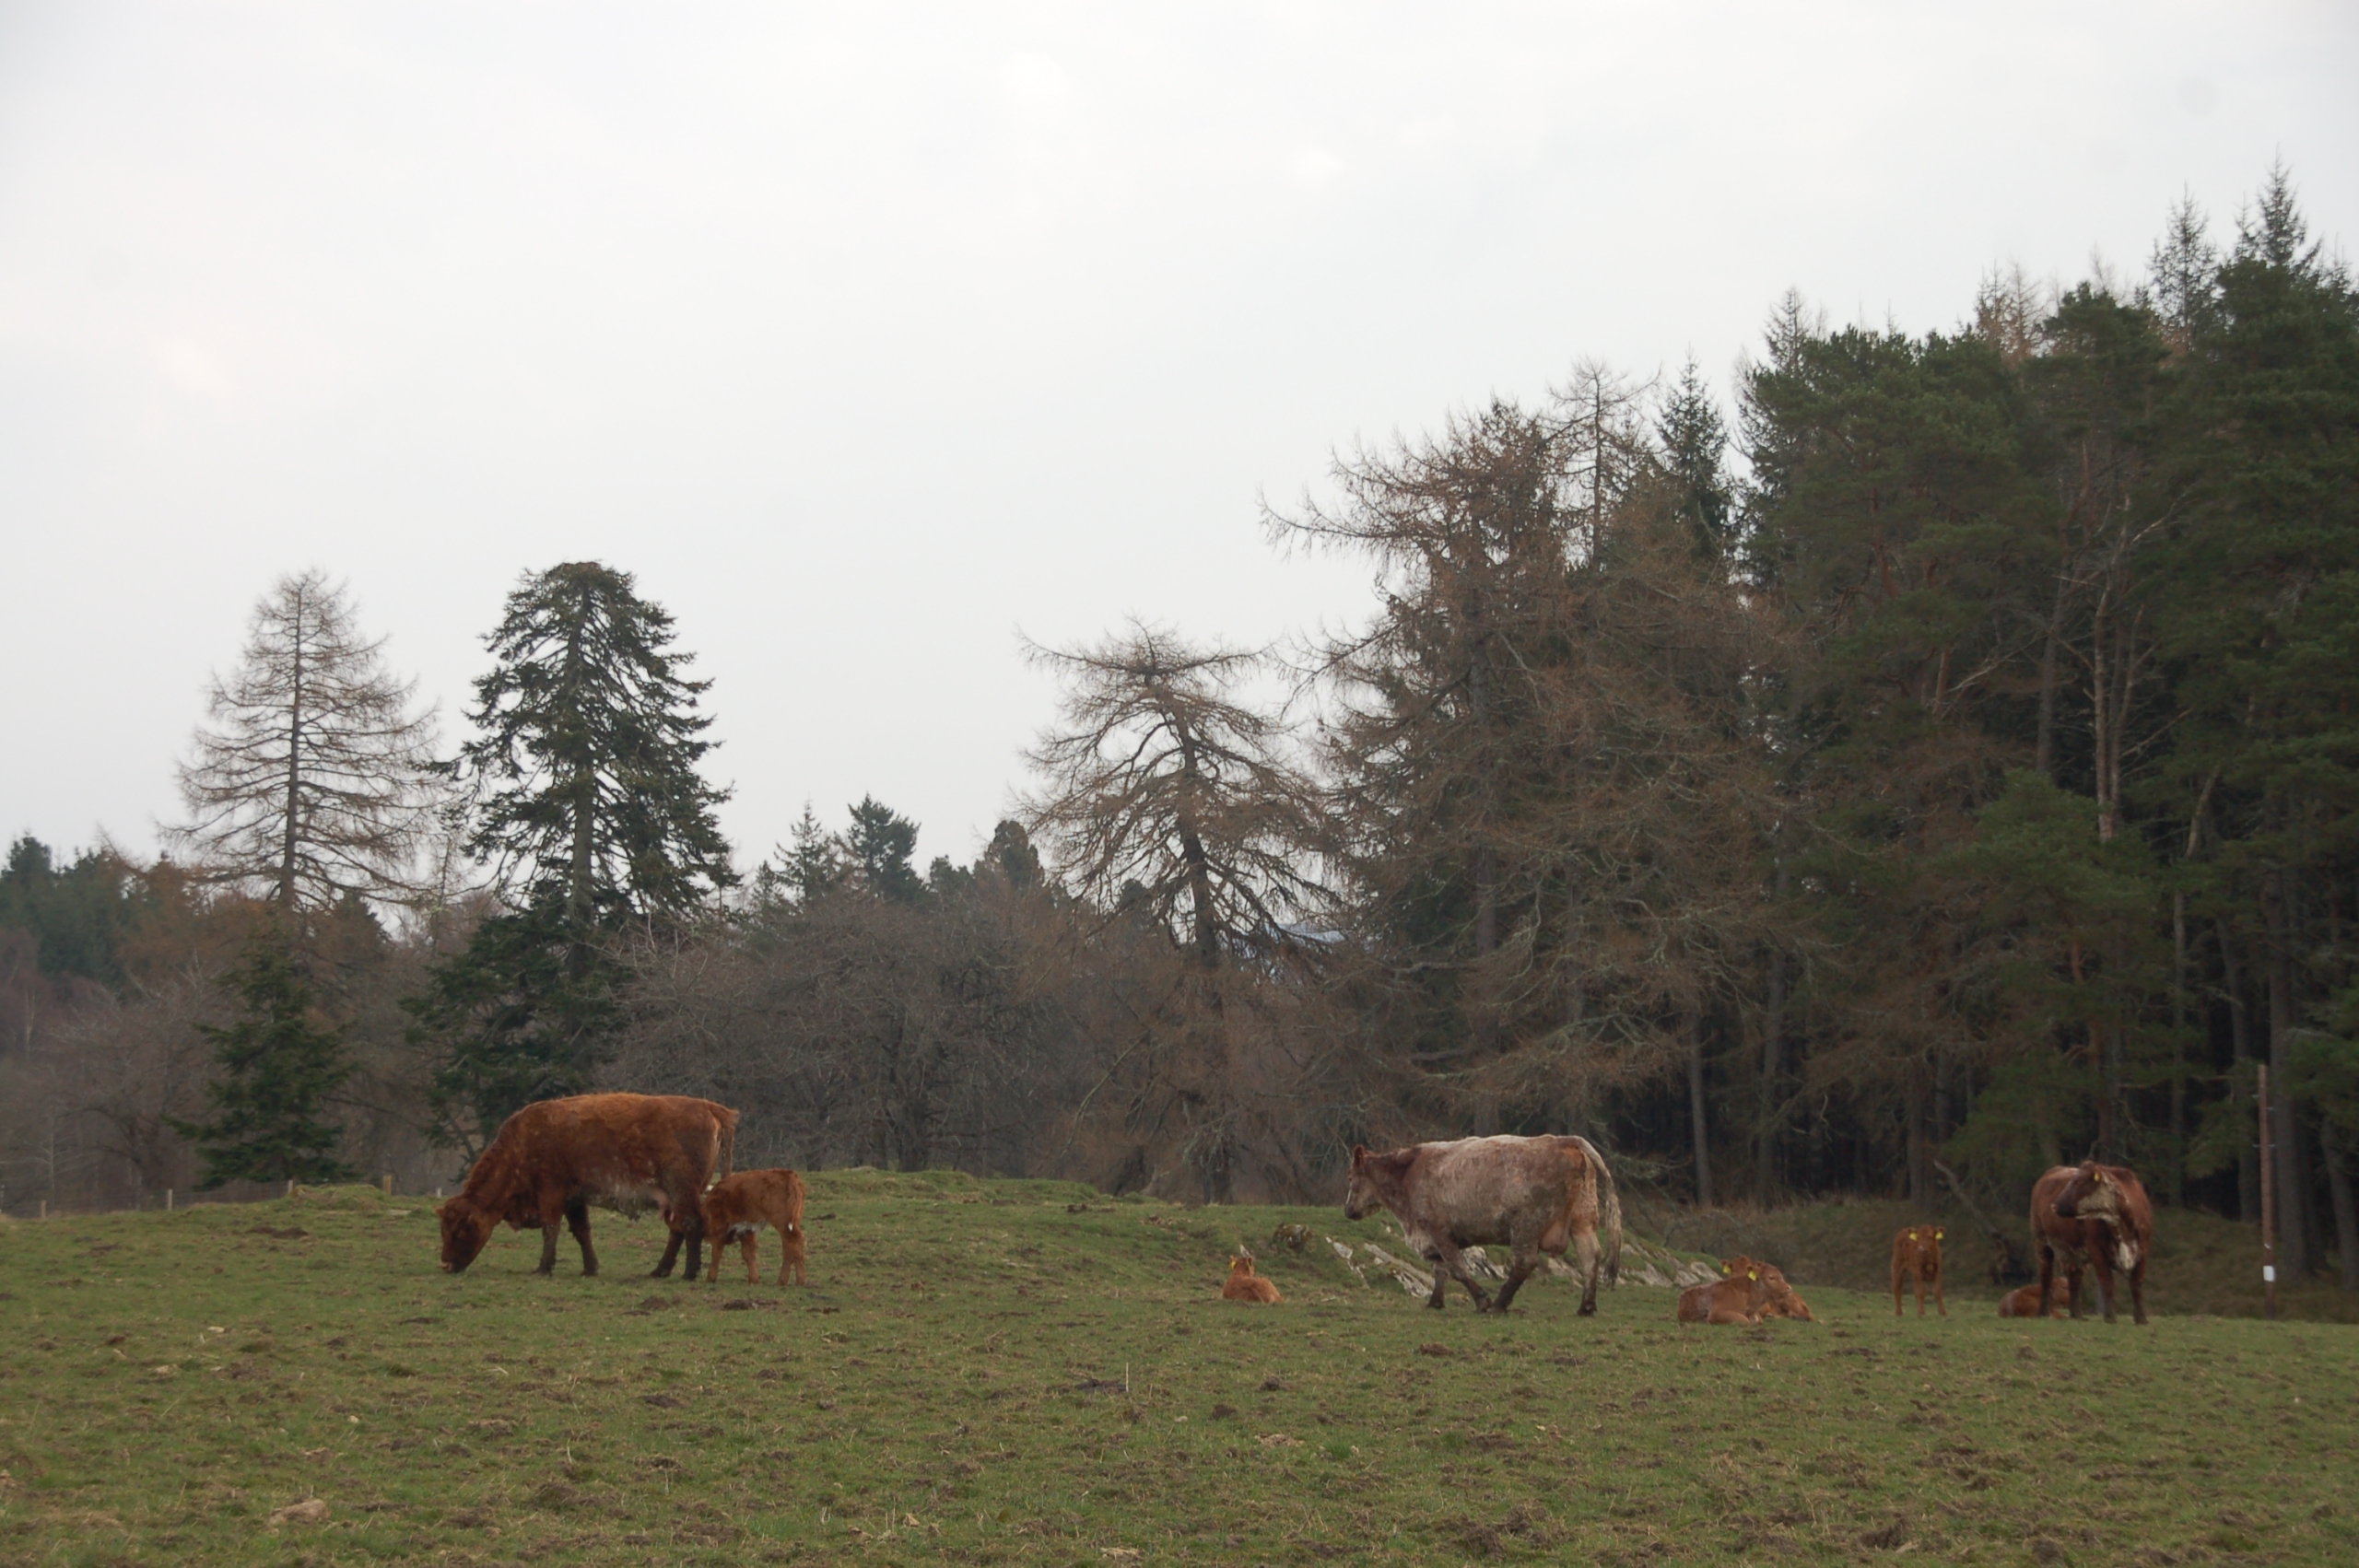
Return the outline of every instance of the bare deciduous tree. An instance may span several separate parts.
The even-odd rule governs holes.
[[[221,881],[272,901],[290,926],[354,895],[373,900],[399,899],[412,890],[416,854],[433,825],[433,714],[413,710],[415,683],[397,680],[381,664],[382,639],[365,639],[356,627],[347,591],[316,568],[283,577],[256,606],[241,663],[229,678],[214,677],[208,696],[209,722],[196,733],[194,757],[178,770],[190,820],[168,832],[169,840]]]

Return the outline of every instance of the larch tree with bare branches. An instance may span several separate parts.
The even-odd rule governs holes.
[[[1058,673],[1066,685],[1062,721],[1027,755],[1043,783],[1025,802],[1026,825],[1047,843],[1065,883],[1112,919],[1129,919],[1165,932],[1179,958],[1163,1002],[1142,1021],[1170,1069],[1144,1078],[1132,1117],[1150,1140],[1176,1118],[1185,1138],[1180,1158],[1198,1175],[1206,1200],[1226,1200],[1257,1118],[1242,1085],[1268,1078],[1245,1061],[1260,1036],[1250,995],[1268,967],[1301,954],[1300,919],[1320,900],[1308,854],[1316,836],[1316,795],[1283,753],[1279,721],[1242,701],[1238,690],[1262,665],[1258,651],[1191,645],[1168,629],[1133,622],[1126,630],[1076,651],[1029,646],[1028,657]]]
[[[167,831],[168,841],[218,881],[271,901],[290,931],[348,897],[396,901],[414,890],[416,860],[435,823],[434,714],[415,705],[415,682],[400,680],[383,666],[383,640],[360,634],[346,588],[313,568],[282,577],[255,607],[244,651],[233,673],[214,677],[208,694],[208,722],[198,729],[192,758],[178,769],[188,821]]]

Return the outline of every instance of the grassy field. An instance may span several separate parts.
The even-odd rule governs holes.
[[[568,1241],[556,1278],[533,1277],[539,1238],[505,1232],[467,1276],[440,1275],[430,1206],[356,1188],[260,1205],[18,1223],[0,1232],[0,1563],[1008,1562],[1601,1562],[2353,1563],[2359,1553],[2359,1329],[2165,1315],[2151,1326],[2001,1322],[1985,1301],[1954,1302],[1950,1319],[1893,1318],[1887,1302],[1800,1279],[1823,1321],[1752,1330],[1680,1328],[1669,1290],[1623,1287],[1583,1321],[1565,1283],[1534,1285],[1507,1319],[1424,1311],[1380,1272],[1366,1284],[1320,1242],[1299,1255],[1266,1244],[1273,1224],[1299,1220],[1352,1246],[1397,1244],[1379,1221],[1347,1226],[1335,1210],[1182,1210],[1058,1184],[844,1172],[813,1176],[809,1289],[647,1281],[661,1232],[597,1216],[605,1274],[582,1281]],[[1259,1309],[1216,1300],[1226,1250],[1243,1235],[1288,1300]]]

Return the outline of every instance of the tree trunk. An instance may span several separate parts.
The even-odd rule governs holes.
[[[287,769],[282,829],[282,856],[276,890],[281,921],[291,938],[297,928],[297,860],[300,817],[300,763],[303,740],[305,660],[305,603],[299,593],[298,609],[290,637],[291,659],[289,686]]]
[[[2347,1293],[2359,1293],[2359,1211],[2354,1211],[2353,1185],[2341,1134],[2331,1118],[2319,1125],[2321,1152],[2325,1162],[2336,1233],[2341,1289]]]
[[[1906,1169],[1908,1201],[1920,1207],[1930,1201],[1931,1194],[1928,1175],[1929,1153],[1924,1123],[1925,1112],[1923,1089],[1912,1071],[1904,1096]]]
[[[1765,1012],[1762,1068],[1758,1092],[1755,1152],[1755,1201],[1766,1205],[1774,1199],[1778,1187],[1778,1081],[1782,1067],[1782,1042],[1786,1000],[1786,956],[1781,950],[1771,956],[1767,1006]]]
[[[2054,779],[2054,740],[2059,655],[2062,641],[2070,577],[2060,563],[2056,592],[2040,663],[2035,768]]]
[[[1694,1012],[1683,1012],[1681,1026],[1686,1049],[1697,1207],[1710,1207],[1713,1203],[1705,1094],[1704,1059],[1699,1021]]]
[[[2221,952],[2223,977],[2227,995],[2234,1054],[2239,1063],[2257,1059],[2243,975],[2238,964],[2236,945],[2224,923],[2214,920],[2214,934]],[[2239,1140],[2238,1166],[2238,1218],[2246,1223],[2258,1223],[2260,1219],[2260,1188],[2257,1149],[2250,1139]],[[2237,1108],[2240,1126],[2252,1125],[2252,1096],[2232,1078],[2231,1101]]]
[[[1775,1199],[1777,1185],[1777,1113],[1787,995],[1786,953],[1780,946],[1771,953],[1764,1021],[1763,1052],[1756,1108],[1755,1201],[1766,1206]],[[1789,871],[1781,856],[1775,873],[1772,894],[1773,907],[1781,905],[1787,890]]]
[[[2297,1109],[2292,1094],[2281,1091],[2272,1096],[2272,1133],[2275,1145],[2281,1264],[2291,1281],[2306,1280],[2316,1264],[2309,1246],[2314,1208],[2304,1180]],[[2292,932],[2283,866],[2270,866],[2263,873],[2261,896],[2270,945],[2266,977],[2270,1020],[2269,1058],[2272,1081],[2281,1085],[2293,1082],[2291,1054],[2296,1022],[2291,947]]]

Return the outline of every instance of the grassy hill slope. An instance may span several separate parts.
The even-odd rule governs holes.
[[[1565,1283],[1535,1284],[1508,1319],[1426,1311],[1378,1271],[1367,1284],[1319,1240],[1299,1254],[1266,1245],[1273,1226],[1296,1220],[1353,1246],[1396,1245],[1380,1221],[1349,1227],[1334,1210],[1177,1210],[1059,1184],[845,1172],[814,1176],[809,1289],[647,1281],[661,1232],[596,1215],[606,1273],[581,1280],[569,1241],[554,1279],[532,1276],[539,1239],[506,1232],[465,1277],[440,1275],[428,1206],[355,1188],[262,1205],[18,1223],[0,1235],[0,1563],[983,1562],[1032,1563],[1572,1561],[1630,1564],[1871,1560],[1996,1563],[2348,1562],[2359,1557],[2359,1512],[2349,1485],[2359,1440],[2359,1334],[2344,1328],[2171,1316],[2150,1327],[2000,1322],[1982,1302],[1923,1322],[1839,1287],[1809,1290],[1823,1322],[1752,1330],[1679,1328],[1670,1290],[1623,1287],[1583,1321]],[[1215,1299],[1227,1249],[1251,1240],[1288,1301],[1255,1309]],[[270,1517],[313,1500],[325,1518]]]

